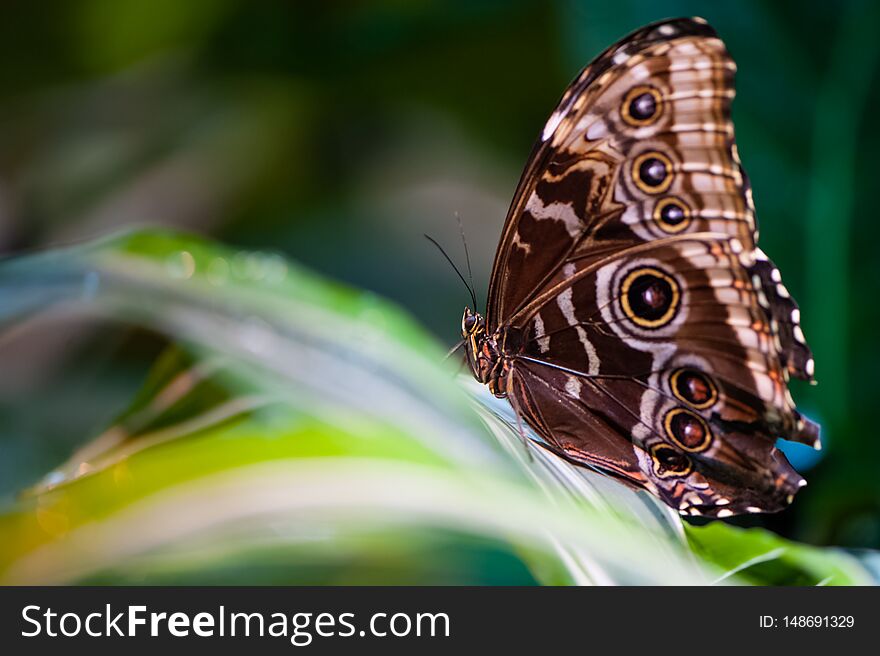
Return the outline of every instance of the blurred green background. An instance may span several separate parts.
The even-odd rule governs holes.
[[[464,221],[481,298],[505,212],[533,141],[569,80],[598,52],[628,32],[650,21],[677,15],[703,15],[717,29],[739,66],[735,116],[739,149],[754,189],[763,249],[776,261],[803,311],[803,325],[816,355],[818,386],[797,385],[793,393],[804,413],[823,423],[824,452],[789,449],[790,457],[811,482],[791,509],[774,517],[747,520],[814,544],[880,547],[880,446],[875,425],[880,349],[875,333],[880,292],[871,154],[880,143],[870,108],[878,105],[877,67],[880,44],[880,3],[858,0],[843,2],[502,1],[246,2],[238,0],[84,0],[70,3],[5,3],[0,44],[0,255],[70,243],[134,225],[165,225],[205,234],[235,246],[276,250],[328,275],[397,300],[446,343],[454,342],[466,293],[449,267],[421,236],[427,231],[460,257],[456,212]],[[66,459],[74,447],[101,431],[127,405],[165,343],[145,330],[105,331],[70,320],[0,345],[0,494],[9,495]]]

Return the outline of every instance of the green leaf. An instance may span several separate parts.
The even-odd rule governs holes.
[[[442,349],[401,310],[376,296],[325,281],[275,254],[234,251],[193,237],[161,232],[137,232],[79,247],[0,262],[0,325],[17,326],[31,314],[62,306],[163,332],[174,345],[157,362],[141,391],[114,424],[24,494],[0,516],[0,583],[413,583],[674,584],[755,581],[753,567],[725,576],[778,537],[720,527],[686,536],[679,516],[653,497],[566,462],[523,440],[510,406],[444,361]],[[868,580],[867,571],[839,554],[789,545],[791,556],[772,582],[803,583],[807,572],[817,580],[831,575],[852,582]],[[713,543],[694,535],[723,535]]]
[[[718,522],[701,527],[688,526],[687,536],[695,552],[705,560],[713,563],[727,570],[720,580],[736,576],[739,580],[758,585],[853,585],[868,584],[872,582],[867,571],[854,556],[840,549],[811,547],[783,539],[769,532],[758,529],[741,529]]]

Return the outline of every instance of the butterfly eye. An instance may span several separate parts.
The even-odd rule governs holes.
[[[631,272],[626,276],[621,287],[620,300],[625,316],[643,328],[659,328],[669,323],[675,315],[679,307],[680,295],[678,284],[673,278],[661,270],[651,267],[642,267]]]
[[[704,409],[713,405],[718,399],[717,388],[711,380],[700,372],[690,369],[678,369],[671,374],[670,381],[670,387],[675,397],[698,409]]]
[[[476,315],[472,314],[466,314],[463,319],[462,324],[462,330],[464,334],[468,334],[472,332],[477,323]]]
[[[626,95],[621,106],[621,115],[624,121],[630,125],[637,127],[648,125],[655,122],[661,115],[663,106],[661,95],[657,89],[647,86],[639,86],[630,90]]]
[[[653,468],[656,475],[661,478],[666,478],[671,476],[678,477],[684,476],[690,473],[693,467],[691,460],[684,454],[669,445],[663,444],[656,444],[649,450],[653,461]]]
[[[684,202],[677,198],[671,197],[660,199],[653,210],[653,218],[665,232],[672,233],[682,232],[690,224],[690,210]]]
[[[667,413],[663,423],[667,434],[673,442],[685,451],[694,452],[702,452],[710,447],[712,440],[712,433],[704,419],[698,415],[683,408],[674,408]]]

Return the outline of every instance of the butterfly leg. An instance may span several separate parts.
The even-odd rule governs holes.
[[[531,448],[531,441],[526,432],[523,424],[521,411],[515,394],[509,394],[507,397],[510,402],[513,409],[517,424],[517,430],[527,456],[530,462],[534,462],[534,457]],[[508,368],[508,374],[506,380],[507,389],[511,391],[513,384],[513,368]]]

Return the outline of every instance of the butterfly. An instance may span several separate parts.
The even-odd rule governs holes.
[[[819,448],[819,426],[798,413],[788,388],[789,376],[813,381],[814,361],[800,326],[800,312],[772,262],[756,246],[758,235],[751,189],[737,152],[730,112],[736,66],[715,31],[701,18],[680,18],[647,25],[604,51],[569,85],[538,139],[515,193],[494,259],[485,317],[466,307],[461,325],[466,360],[474,376],[499,397],[508,398],[518,416],[534,428],[545,447],[577,465],[590,467],[650,492],[685,515],[722,516],[783,510],[806,483],[776,447],[778,437]]]

